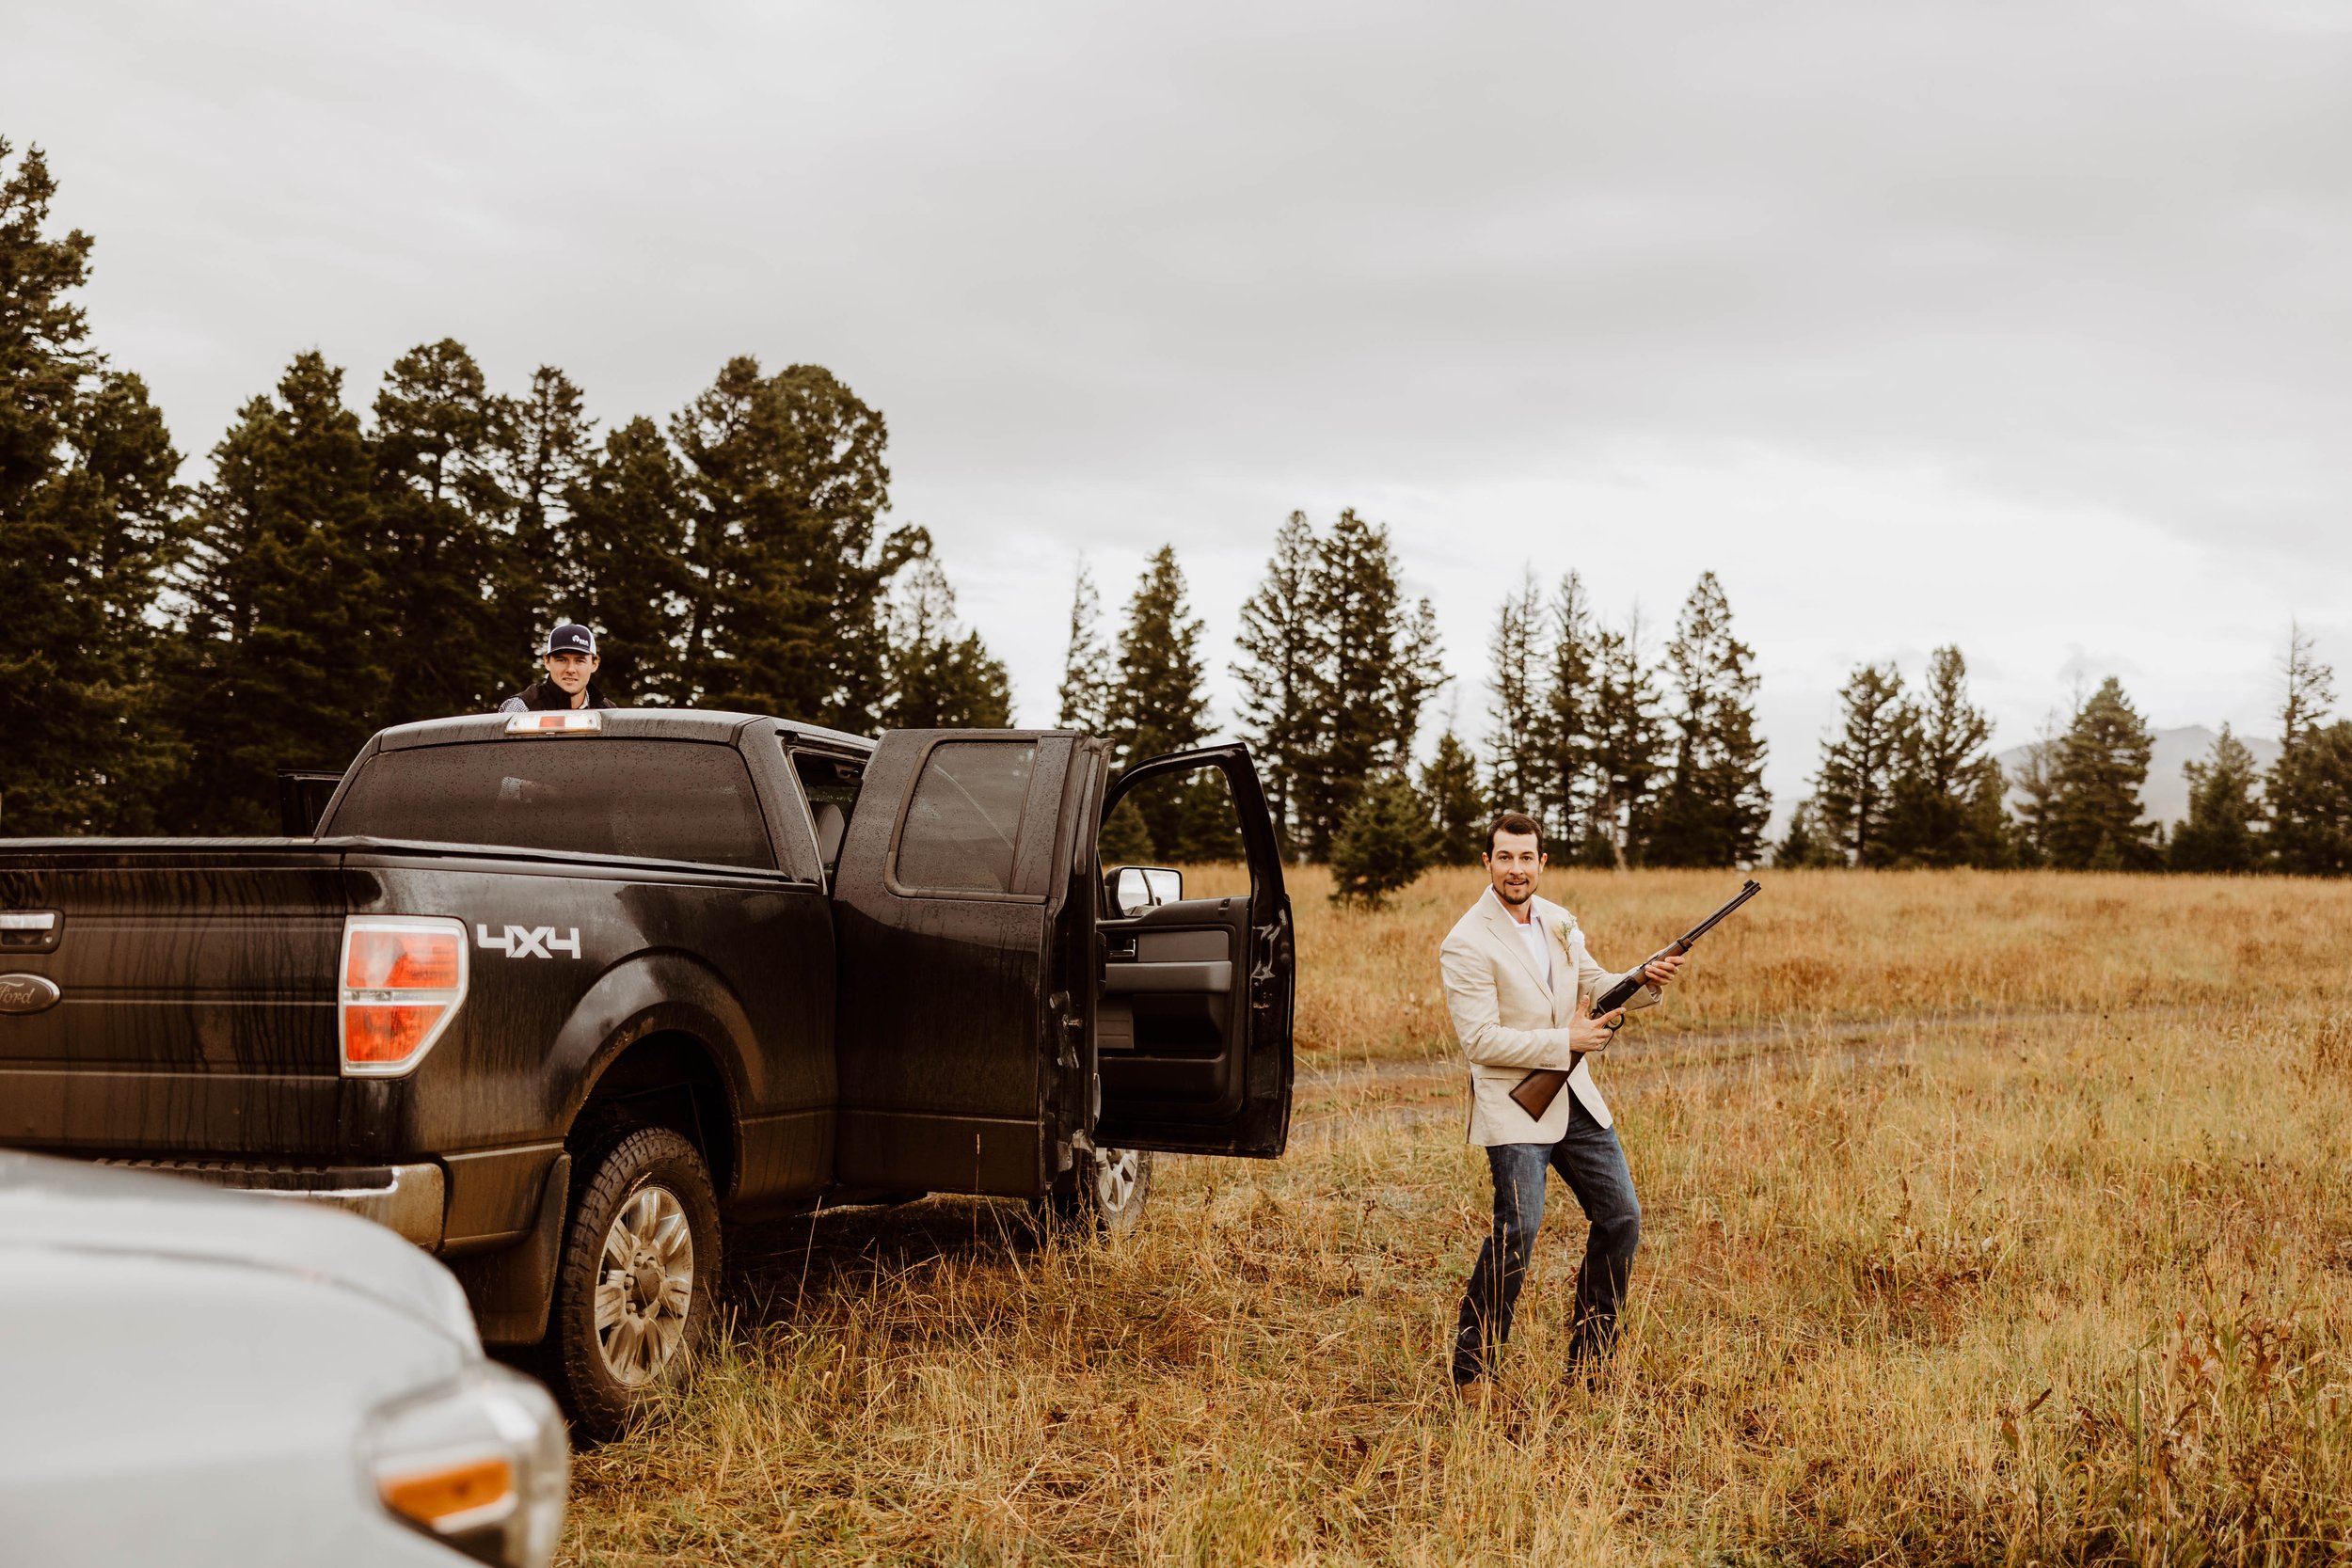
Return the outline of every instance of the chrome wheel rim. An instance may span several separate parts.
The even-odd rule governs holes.
[[[659,1185],[639,1188],[621,1207],[605,1237],[601,1276],[596,1294],[596,1326],[601,1355],[610,1373],[624,1386],[642,1386],[659,1377],[679,1349],[692,1300],[693,1245],[691,1227],[676,1196]]]
[[[1134,1196],[1139,1175],[1139,1155],[1133,1149],[1098,1149],[1094,1151],[1094,1193],[1100,1210],[1106,1214],[1121,1213]]]

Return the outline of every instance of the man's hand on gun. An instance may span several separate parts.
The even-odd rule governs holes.
[[[1572,1051],[1585,1054],[1597,1053],[1605,1050],[1613,1039],[1615,1029],[1623,1022],[1624,1009],[1617,1009],[1597,1018],[1580,1017],[1571,1020],[1568,1025]]]
[[[1577,1021],[1577,1032],[1574,1037],[1574,1049],[1588,1054],[1605,1050],[1625,1020],[1624,1009],[1618,1008],[1597,1019]],[[1649,983],[1661,989],[1671,983],[1686,960],[1683,955],[1655,957],[1644,966],[1643,975]],[[1583,1036],[1586,1025],[1597,1035],[1597,1043],[1586,1044]]]

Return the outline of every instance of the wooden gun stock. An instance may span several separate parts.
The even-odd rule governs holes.
[[[1625,974],[1597,998],[1587,1017],[1600,1017],[1627,1005],[1646,983],[1643,974],[1649,964],[1662,958],[1685,955],[1700,937],[1761,891],[1759,883],[1748,879],[1740,893],[1703,922]],[[1540,1119],[1548,1111],[1586,1053],[1577,1053],[1570,1069],[1537,1069],[1527,1074],[1510,1092],[1508,1097],[1532,1117]]]
[[[1533,1118],[1540,1120],[1549,1109],[1572,1072],[1572,1069],[1566,1071],[1556,1069],[1537,1069],[1527,1074],[1509,1093],[1509,1098]],[[1576,1053],[1573,1060],[1581,1062],[1585,1053]]]

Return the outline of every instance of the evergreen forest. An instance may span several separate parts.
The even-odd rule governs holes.
[[[597,430],[578,384],[550,365],[519,388],[493,388],[463,343],[421,343],[395,360],[361,415],[342,370],[315,352],[297,353],[210,449],[209,478],[183,483],[183,454],[139,377],[95,350],[74,292],[89,276],[91,237],[49,231],[55,184],[38,150],[15,156],[0,142],[0,594],[13,612],[0,685],[0,830],[12,833],[275,832],[278,770],[342,768],[372,732],[393,722],[491,708],[532,678],[532,649],[559,618],[592,625],[601,643],[596,689],[614,703],[761,710],[850,729],[1006,724],[1011,697],[1004,667],[957,617],[953,590],[921,529],[885,526],[890,483],[884,417],[822,367],[732,358],[683,409]]]
[[[88,279],[94,241],[49,222],[56,185],[39,150],[0,146],[0,590],[13,621],[0,653],[0,833],[272,833],[280,769],[337,769],[383,725],[491,707],[530,679],[536,640],[559,618],[592,625],[602,647],[596,688],[615,703],[766,711],[850,730],[1007,725],[1013,707],[1006,668],[958,614],[953,585],[922,528],[891,524],[886,420],[826,368],[732,357],[682,409],[598,428],[581,388],[554,365],[501,389],[455,340],[416,345],[369,391],[315,351],[297,352],[191,467],[138,375],[96,350],[75,292]],[[1492,813],[1526,809],[1543,824],[1554,860],[1587,866],[1956,866],[2352,874],[2352,721],[2334,717],[2333,674],[2300,629],[2288,633],[2277,760],[2265,769],[2229,730],[2188,769],[2189,815],[2169,833],[2140,816],[2151,731],[2117,679],[2107,678],[2004,769],[1958,646],[1937,649],[1911,685],[1892,663],[1854,669],[1804,799],[1772,843],[1756,657],[1713,572],[1701,572],[1669,627],[1602,612],[1576,573],[1546,585],[1529,572],[1495,613],[1483,729],[1426,725],[1447,676],[1431,603],[1408,595],[1387,527],[1346,508],[1325,523],[1294,512],[1278,529],[1225,668],[1287,852],[1333,864],[1339,896],[1375,902],[1432,863],[1475,863]],[[1107,737],[1121,764],[1210,739],[1212,651],[1174,546],[1153,553],[1110,624],[1089,566],[1078,563],[1054,721]],[[1141,791],[1106,827],[1106,852],[1136,860],[1211,860],[1238,853],[1221,785],[1206,775]]]

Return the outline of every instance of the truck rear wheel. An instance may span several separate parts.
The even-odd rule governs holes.
[[[675,1386],[705,1339],[715,1312],[722,1242],[716,1200],[707,1166],[695,1148],[675,1131],[657,1127],[629,1131],[608,1142],[575,1200],[558,1269],[547,1358],[566,1405],[587,1434],[613,1436],[666,1386]]]
[[[1106,1236],[1120,1237],[1131,1233],[1140,1223],[1149,1196],[1152,1169],[1152,1154],[1131,1149],[1099,1148],[1080,1154],[1073,1171],[1072,1187],[1055,1194],[1054,1206],[1058,1212]]]

